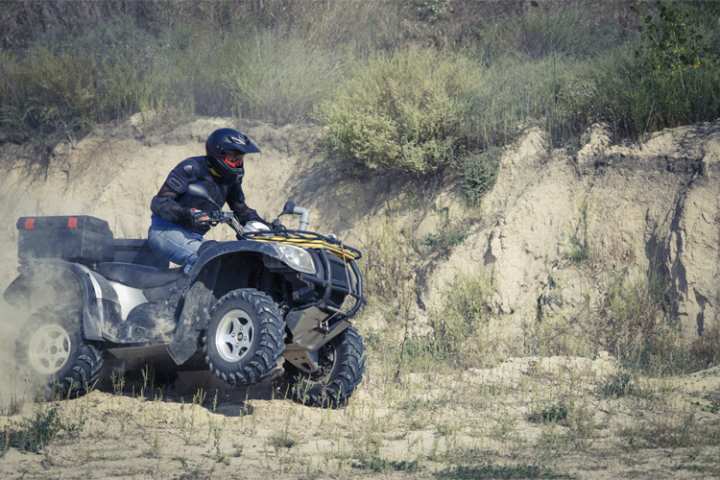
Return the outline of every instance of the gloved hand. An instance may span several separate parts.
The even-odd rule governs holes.
[[[270,225],[272,231],[281,232],[288,230],[287,229],[279,220],[280,219],[275,219],[275,221],[274,219]]]
[[[200,230],[208,228],[211,226],[211,221],[209,216],[207,212],[193,208],[191,211],[191,225],[193,229],[200,229]]]

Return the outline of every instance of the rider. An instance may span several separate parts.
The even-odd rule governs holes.
[[[151,248],[174,263],[183,266],[186,273],[191,270],[204,236],[210,228],[210,213],[217,211],[227,202],[241,224],[251,221],[265,222],[256,211],[246,205],[242,185],[244,171],[243,162],[245,154],[261,152],[255,143],[246,135],[238,130],[223,128],[213,132],[206,141],[206,156],[191,157],[179,163],[170,173],[158,193],[151,201],[152,220],[148,236],[148,241]],[[187,191],[192,184],[202,187],[213,201],[193,194]]]

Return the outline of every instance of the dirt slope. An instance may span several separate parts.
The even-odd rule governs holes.
[[[459,271],[485,270],[492,278],[498,294],[496,309],[516,326],[554,315],[569,315],[580,307],[588,294],[593,302],[606,290],[611,276],[617,274],[627,277],[654,278],[667,283],[667,294],[688,338],[719,326],[720,274],[720,163],[720,124],[705,124],[659,132],[640,145],[623,146],[612,145],[600,126],[595,127],[587,144],[574,157],[559,149],[548,153],[547,138],[540,130],[531,130],[515,145],[504,152],[496,186],[483,202],[480,228],[466,239],[438,269],[431,282],[429,303]],[[585,258],[577,258],[579,248],[583,249]]]

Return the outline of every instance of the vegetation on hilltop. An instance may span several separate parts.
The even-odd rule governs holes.
[[[544,125],[559,143],[573,139],[593,121],[608,121],[618,135],[632,136],[678,124],[713,119],[720,113],[720,68],[718,58],[720,35],[715,28],[720,9],[714,2],[649,3],[632,1],[599,5],[588,0],[481,2],[462,0],[375,0],[364,2],[281,0],[142,2],[107,0],[102,2],[22,1],[6,3],[2,16],[0,76],[0,141],[50,141],[82,135],[97,122],[117,121],[137,112],[152,110],[168,113],[168,119],[188,114],[236,116],[281,124],[300,121],[323,122],[329,126],[328,144],[345,158],[379,169],[394,169],[421,175],[462,164],[461,156],[494,145],[503,145],[531,121]],[[372,139],[367,148],[359,146],[362,137]]]

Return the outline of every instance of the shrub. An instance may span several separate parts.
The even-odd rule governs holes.
[[[463,161],[463,192],[467,202],[471,205],[478,205],[482,197],[494,186],[500,165],[501,149],[496,147],[489,147],[486,151],[476,154],[472,154],[465,157]]]
[[[357,69],[335,98],[321,106],[320,117],[327,126],[325,142],[329,149],[343,158],[359,163],[373,170],[393,170],[416,174],[428,174],[450,165],[463,145],[468,142],[463,127],[467,113],[468,101],[479,81],[479,66],[464,56],[427,49],[409,48],[390,55],[379,55],[371,58],[367,64]]]
[[[458,275],[444,291],[444,300],[438,308],[430,312],[429,321],[432,332],[427,339],[429,349],[437,358],[450,360],[456,363],[466,363],[474,355],[482,354],[483,345],[476,345],[475,337],[482,339],[481,329],[488,323],[491,316],[491,312],[488,305],[494,289],[489,279],[483,276]]]

